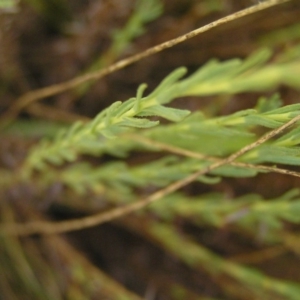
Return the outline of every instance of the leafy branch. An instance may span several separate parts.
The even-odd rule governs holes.
[[[53,142],[43,141],[33,149],[24,165],[25,173],[30,173],[32,169],[42,169],[46,167],[45,161],[58,165],[66,161],[72,162],[81,154],[100,154],[102,148],[111,141],[107,140],[113,138],[127,131],[131,128],[148,128],[156,126],[160,122],[148,119],[149,116],[156,116],[177,122],[182,121],[190,112],[163,106],[178,97],[197,95],[204,95],[222,93],[231,93],[267,89],[281,83],[295,87],[300,87],[299,72],[300,54],[298,60],[286,61],[282,63],[275,63],[265,65],[271,54],[270,50],[261,50],[244,61],[234,59],[226,62],[211,61],[186,79],[179,80],[187,71],[183,68],[179,68],[166,77],[162,82],[151,94],[143,98],[143,93],[146,88],[145,83],[138,88],[137,96],[124,102],[119,101],[114,103],[86,124],[79,122],[75,123],[69,130],[60,132],[56,137]],[[299,109],[298,105],[285,108],[280,108],[272,112],[265,112],[259,113],[254,110],[240,112],[231,116],[198,123],[202,118],[201,114],[195,114],[186,122],[193,122],[193,125],[183,122],[172,128],[173,132],[187,134],[186,129],[190,129],[189,135],[196,130],[211,132],[206,129],[213,129],[212,134],[217,135],[232,135],[244,136],[245,140],[240,145],[250,142],[249,138],[251,134],[240,131],[233,131],[225,127],[235,124],[240,125],[262,125],[270,128],[274,128],[295,115]],[[269,73],[277,74],[268,78],[258,85],[261,80],[261,76]],[[115,151],[122,151],[122,141],[120,141],[121,148],[114,146]],[[215,128],[208,128],[215,122]],[[290,76],[285,76],[288,69]],[[223,124],[221,130],[216,129]],[[168,137],[163,133],[163,139]],[[185,139],[184,144],[189,144]],[[178,138],[171,137],[176,141]],[[158,127],[159,132],[163,130]]]
[[[300,219],[299,215],[300,205],[300,193],[299,189],[293,189],[274,199],[264,199],[261,195],[255,194],[247,194],[237,198],[229,199],[224,195],[220,193],[213,193],[201,195],[197,197],[190,197],[180,193],[174,194],[164,198],[164,201],[157,202],[151,205],[149,209],[154,212],[164,220],[169,222],[178,216],[180,216],[197,225],[201,225],[206,224],[221,227],[229,224],[233,227],[239,228],[249,233],[256,238],[261,238],[265,241],[275,243],[280,235],[284,227],[283,221],[295,223],[299,223]],[[263,237],[260,236],[259,229],[262,225],[268,229]]]
[[[79,122],[75,123],[69,130],[60,132],[56,137],[53,142],[43,141],[32,151],[25,163],[26,168],[30,171],[34,168],[41,169],[45,166],[44,161],[48,161],[58,165],[65,161],[73,161],[77,158],[79,154],[88,153],[93,153],[93,149],[98,143],[102,143],[105,138],[111,138],[126,131],[129,127],[138,128],[149,128],[158,125],[160,121],[152,121],[146,118],[141,117],[154,115],[174,121],[179,121],[189,114],[189,111],[172,108],[168,108],[160,105],[171,100],[172,94],[163,98],[159,97],[162,91],[169,90],[176,80],[184,75],[185,69],[182,68],[177,70],[168,76],[148,97],[142,97],[143,93],[146,88],[145,84],[141,85],[137,92],[137,96],[123,103],[120,101],[114,103],[95,117],[92,121],[86,124]]]

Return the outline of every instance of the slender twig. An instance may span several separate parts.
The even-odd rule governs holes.
[[[3,115],[0,120],[0,129],[4,127],[15,119],[20,112],[20,111],[31,104],[41,99],[61,93],[76,87],[81,84],[93,80],[97,80],[111,73],[121,69],[142,59],[174,46],[198,35],[221,25],[260,11],[264,10],[273,6],[292,1],[290,0],[270,0],[250,7],[227,16],[210,23],[181,36],[150,48],[144,51],[119,61],[106,68],[77,77],[68,81],[29,92],[20,97],[16,101]]]
[[[252,252],[233,256],[229,258],[229,260],[235,262],[240,263],[255,264],[263,262],[267,260],[273,259],[278,256],[279,256],[289,251],[286,246],[280,245],[275,245],[277,246],[272,246],[265,249]]]
[[[60,121],[61,122],[68,123],[72,123],[80,120],[82,122],[86,122],[90,121],[90,118],[71,112],[66,111],[53,107],[44,104],[36,103],[27,107],[26,111],[30,113],[31,115],[48,120]]]
[[[156,141],[152,139],[141,136],[141,135],[130,134],[125,136],[129,138],[129,139],[134,140],[143,144],[162,150],[179,155],[199,159],[205,159],[211,161],[219,161],[222,159],[216,157],[204,155],[204,154],[192,151],[171,145]],[[300,177],[300,173],[298,172],[280,168],[276,167],[266,166],[257,164],[257,165],[252,164],[248,163],[236,162],[231,162],[230,165],[242,168],[253,169],[259,171],[263,171],[283,174],[292,176],[296,177]]]
[[[0,226],[0,234],[13,235],[51,234],[80,230],[86,228],[98,225],[115,219],[143,208],[169,194],[189,184],[195,180],[200,176],[205,174],[221,166],[232,163],[233,161],[247,152],[257,147],[273,137],[281,133],[286,129],[300,120],[300,114],[288,122],[277,128],[267,133],[254,142],[246,146],[224,159],[214,162],[210,165],[192,174],[181,180],[175,182],[162,189],[155,192],[149,196],[131,204],[113,209],[109,211],[82,218],[58,222],[34,221],[22,224],[8,224]]]

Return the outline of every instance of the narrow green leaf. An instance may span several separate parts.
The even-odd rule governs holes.
[[[177,122],[181,121],[187,116],[190,114],[190,111],[186,110],[171,108],[163,106],[157,105],[158,106],[153,106],[143,110],[138,116],[159,116],[171,121]]]

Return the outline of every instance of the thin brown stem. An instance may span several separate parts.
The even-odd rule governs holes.
[[[25,94],[16,100],[16,102],[5,112],[0,120],[0,129],[11,123],[24,108],[41,99],[61,93],[74,88],[83,83],[93,80],[97,80],[107,75],[134,63],[144,58],[148,57],[166,49],[170,48],[176,45],[221,25],[274,6],[291,1],[292,0],[270,0],[250,7],[227,16],[210,23],[181,36],[150,48],[144,51],[119,61],[106,68],[97,71],[82,75],[68,81],[33,91]]]
[[[162,189],[155,192],[149,196],[131,204],[113,209],[109,211],[82,218],[59,222],[54,222],[34,221],[23,224],[8,224],[0,226],[0,234],[5,235],[21,235],[44,234],[54,234],[78,230],[98,225],[110,221],[141,209],[171,193],[189,184],[195,180],[200,176],[205,174],[223,165],[232,163],[233,161],[247,152],[257,147],[273,137],[281,133],[286,129],[300,120],[300,114],[288,122],[264,135],[256,141],[246,146],[224,159],[214,162],[210,165],[192,174],[181,180],[175,182]]]
[[[50,106],[38,103],[36,103],[31,105],[25,110],[27,111],[32,115],[47,120],[58,121],[66,123],[72,123],[78,121],[86,122],[90,121],[90,118],[70,112],[65,111],[54,107],[50,107]]]
[[[199,159],[203,159],[211,161],[221,161],[221,158],[214,157],[205,155],[204,154],[192,151],[178,147],[153,140],[139,135],[130,134],[126,136],[133,140],[152,147],[182,156]],[[254,165],[249,163],[235,162],[231,162],[230,165],[242,168],[253,169],[260,171],[270,172],[293,176],[296,177],[300,177],[300,173],[298,172],[280,168],[276,167],[267,166],[261,165]]]

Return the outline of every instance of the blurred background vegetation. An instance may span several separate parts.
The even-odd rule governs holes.
[[[298,210],[299,197],[296,189],[299,179],[269,172],[252,178],[225,178],[220,182],[210,185],[199,182],[190,185],[182,191],[200,204],[195,206],[182,203],[180,194],[171,196],[151,209],[125,217],[109,224],[62,235],[24,237],[0,236],[0,299],[193,299],[298,299],[300,288],[299,254],[300,250],[299,225],[281,220],[277,228],[274,220],[263,221],[264,217],[276,215],[290,200],[297,199],[293,209]],[[32,90],[69,80],[76,76],[107,66],[116,61],[178,36],[256,3],[251,0],[160,0],[143,1],[123,0],[78,1],[68,0],[42,0],[0,1],[0,114],[4,113],[20,96]],[[286,4],[231,22],[125,68],[98,81],[87,84],[28,106],[6,130],[1,132],[0,155],[0,197],[2,223],[38,219],[60,220],[83,216],[116,206],[113,194],[111,200],[93,190],[78,194],[56,181],[45,187],[40,185],[38,178],[29,182],[19,182],[16,175],[31,148],[42,137],[51,137],[60,129],[76,121],[91,118],[115,101],[132,97],[140,83],[147,82],[150,90],[178,66],[187,66],[190,74],[212,58],[223,60],[246,57],[259,48],[269,46],[275,55],[300,44],[300,6],[298,1],[291,1]],[[202,97],[196,101],[196,96],[175,100],[175,106],[193,111],[202,110],[208,117],[225,115],[248,108],[253,108],[261,95],[268,97],[276,92],[280,93],[285,105],[299,103],[299,92],[287,87],[280,87],[264,93],[245,93]],[[131,167],[161,157],[152,153],[135,153],[126,160]],[[100,158],[83,157],[93,165],[115,160],[111,155],[105,155]],[[135,188],[136,197],[150,194],[155,188],[150,184],[145,188]],[[282,202],[282,206],[270,206],[265,211],[258,204]],[[242,219],[252,207],[254,214]]]

